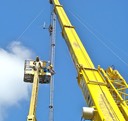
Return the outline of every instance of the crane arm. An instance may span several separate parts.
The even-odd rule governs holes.
[[[69,20],[64,10],[62,4],[61,6],[58,0],[54,0],[55,13],[59,16],[58,17],[61,27],[62,31],[62,34],[65,39],[69,49],[72,57],[75,64],[76,65],[82,65],[87,68],[93,68],[94,70],[94,66],[84,47],[80,40],[80,39],[75,30],[74,25],[73,27]],[[80,56],[77,56],[78,55]],[[77,66],[76,67],[77,69]]]
[[[121,110],[120,111],[119,107],[115,101],[110,91],[109,92],[108,84],[111,80],[110,79],[106,80],[106,79],[101,72],[101,68],[95,69],[93,63],[90,58],[81,41],[78,35],[67,16],[64,10],[62,5],[60,4],[58,0],[50,0],[50,3],[54,5],[54,9],[56,14],[57,14],[58,19],[61,26],[62,32],[62,34],[65,40],[73,60],[78,73],[78,82],[81,88],[85,99],[88,105],[89,106],[94,108],[94,112],[93,113],[88,119],[95,121],[125,121],[128,119],[124,117]],[[126,112],[127,109],[125,108],[126,109],[125,112]]]
[[[38,87],[39,83],[39,62],[36,62],[36,66],[37,66],[36,70],[34,72],[33,84],[31,97],[30,104],[29,113],[27,119],[27,121],[36,121],[36,109],[37,99],[38,93],[38,89],[39,85]]]

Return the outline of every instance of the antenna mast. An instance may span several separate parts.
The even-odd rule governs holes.
[[[55,55],[55,46],[56,32],[56,16],[54,12],[54,10],[52,10],[51,15],[51,23],[49,27],[50,38],[51,42],[51,48],[50,59],[51,63],[53,66],[54,69]],[[52,75],[50,83],[50,98],[49,113],[49,121],[54,121],[54,108],[53,104],[54,92],[54,75]]]

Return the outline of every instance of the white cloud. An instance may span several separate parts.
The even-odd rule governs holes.
[[[4,113],[6,108],[13,105],[18,104],[19,101],[28,98],[29,86],[29,85],[23,82],[24,66],[24,60],[30,58],[32,58],[32,51],[23,46],[20,42],[12,42],[8,47],[8,49],[7,50],[0,48],[0,121],[3,121],[4,117]]]

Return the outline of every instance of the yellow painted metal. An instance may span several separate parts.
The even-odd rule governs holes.
[[[124,79],[117,70],[112,69],[114,68],[109,67],[105,72],[102,68],[99,68],[99,69],[102,74],[102,76],[103,74],[106,81],[107,81],[109,85],[109,89],[114,99],[122,113],[125,119],[128,120],[128,93],[127,95],[128,90],[128,86],[125,80]]]
[[[39,62],[36,62],[36,67],[38,68],[34,71],[34,75],[33,84],[32,91],[30,103],[29,113],[27,119],[27,121],[36,121],[36,105],[38,93],[38,89],[39,79]]]
[[[96,110],[94,116],[92,120],[95,121],[126,121],[126,118],[124,118],[123,113],[120,109],[113,97],[108,87],[109,83],[104,77],[99,69],[95,69],[94,65],[84,47],[80,39],[75,30],[75,29],[70,22],[64,10],[62,4],[61,6],[58,0],[53,0],[54,8],[56,14],[57,14],[62,30],[62,34],[64,38],[66,41],[68,48],[70,52],[75,65],[78,73],[78,83],[80,86],[82,90],[84,97],[85,98],[88,105],[88,106],[92,107],[92,105],[95,109]],[[127,110],[124,110],[125,113],[128,113]]]
[[[77,34],[74,28],[71,24],[66,14],[65,13],[63,8],[58,1],[59,0],[54,0],[55,10],[55,11],[58,16],[59,21],[62,29],[62,33],[65,39],[70,51],[72,57],[75,62],[76,67],[79,63],[79,65],[84,65],[82,66],[86,65],[86,67],[90,68],[94,68],[94,66],[84,47],[80,40],[80,39]]]

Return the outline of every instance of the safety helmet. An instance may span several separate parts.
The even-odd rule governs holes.
[[[54,65],[50,64],[50,67],[53,68],[53,66]]]

